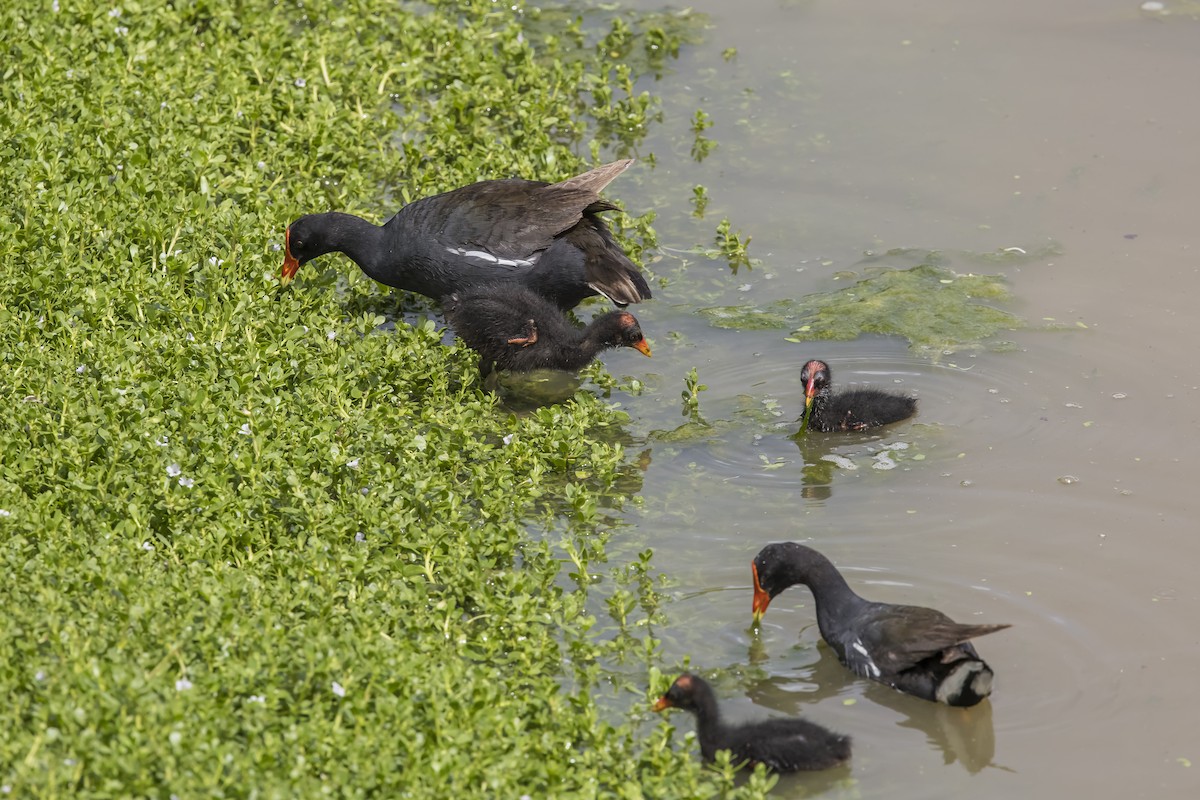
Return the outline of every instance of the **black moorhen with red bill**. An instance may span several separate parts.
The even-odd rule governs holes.
[[[381,227],[351,214],[332,212],[301,216],[285,231],[285,259],[280,278],[287,284],[302,264],[329,252],[342,251],[370,277],[383,284],[441,300],[444,296],[486,283],[511,283],[525,286],[566,311],[592,295],[601,294],[621,306],[652,297],[645,278],[618,245],[598,214],[618,208],[600,198],[600,192],[633,162],[622,159],[558,183],[516,179],[488,180],[409,203]]]
[[[915,398],[891,393],[872,388],[859,388],[833,393],[831,386],[831,371],[827,363],[821,360],[810,360],[803,366],[800,379],[805,388],[805,409],[800,434],[810,427],[822,432],[849,431],[860,431],[896,422],[912,416],[916,411],[917,402]]]
[[[1007,628],[1007,624],[958,624],[941,612],[930,608],[867,601],[854,592],[836,568],[825,556],[806,546],[790,542],[771,544],[761,550],[751,564],[754,583],[753,614],[757,625],[772,599],[792,585],[808,585],[814,597],[818,625],[823,639],[834,650],[842,664],[860,677],[872,679],[917,697],[954,706],[973,706],[991,694],[995,674],[980,657],[969,640]]]
[[[583,329],[577,327],[549,300],[518,284],[498,284],[481,286],[451,294],[443,299],[443,309],[446,319],[465,343],[480,354],[480,370],[485,375],[494,370],[525,372],[540,369],[576,371],[587,365],[603,350],[622,346],[633,348],[650,357],[651,352],[636,318],[626,311],[612,311],[597,317]]]
[[[697,719],[698,736],[703,760],[711,763],[718,751],[729,750],[735,763],[748,762],[751,767],[759,763],[776,772],[790,772],[827,769],[840,765],[850,758],[850,737],[834,733],[815,723],[796,718],[772,719],[729,725],[722,721],[714,692],[708,683],[694,674],[684,673],[654,705],[655,712],[674,707],[693,713]]]

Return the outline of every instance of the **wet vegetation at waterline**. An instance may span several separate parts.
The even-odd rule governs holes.
[[[0,90],[0,151],[7,185],[0,206],[0,388],[0,564],[4,565],[0,726],[0,785],[15,796],[477,796],[763,796],[768,777],[733,784],[733,769],[706,771],[686,748],[672,748],[668,725],[641,729],[655,647],[646,624],[658,607],[648,557],[608,577],[600,516],[638,487],[619,442],[622,415],[587,393],[516,418],[479,386],[473,355],[428,324],[381,330],[388,296],[341,259],[330,258],[288,290],[279,286],[283,224],[305,211],[337,209],[377,219],[412,199],[499,175],[562,179],[634,144],[654,116],[655,99],[631,89],[640,70],[655,70],[679,48],[685,17],[610,18],[591,33],[572,15],[552,27],[518,4],[435,2],[101,4],[9,3],[0,13],[6,45]],[[648,219],[609,215],[636,262],[654,238]],[[604,593],[607,618],[588,614],[589,593]]]

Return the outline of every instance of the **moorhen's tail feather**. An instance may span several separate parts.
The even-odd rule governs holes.
[[[600,218],[585,216],[576,226],[567,233],[564,239],[583,254],[585,277],[589,287],[621,306],[652,298],[650,287],[640,271],[625,254]]]
[[[634,163],[634,159],[624,159],[602,165],[558,183],[552,184],[550,188],[565,190],[580,190],[598,196],[612,181],[626,170]]]

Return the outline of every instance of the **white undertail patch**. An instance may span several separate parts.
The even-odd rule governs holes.
[[[963,660],[960,665],[952,670],[938,686],[935,695],[937,701],[952,705],[963,693],[966,686],[970,685],[972,691],[979,697],[985,697],[990,694],[993,678],[991,671],[986,669],[981,662],[972,660]]]

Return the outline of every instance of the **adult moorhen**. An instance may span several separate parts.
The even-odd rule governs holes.
[[[547,298],[562,309],[571,309],[588,296],[602,294],[620,306],[650,298],[652,292],[638,269],[620,249],[598,213],[617,209],[598,194],[633,162],[624,160],[604,165],[560,183],[513,179],[483,181],[408,204],[381,227],[349,214],[334,212],[306,215],[293,222],[285,233],[285,259],[280,277],[287,284],[303,263],[330,252],[342,251],[370,277],[384,284],[441,300],[446,295],[486,283],[509,282],[523,285]]]
[[[823,432],[846,431],[859,431],[892,423],[908,418],[916,412],[916,398],[895,394],[872,388],[857,388],[834,394],[831,388],[831,371],[827,363],[821,360],[809,360],[801,370],[801,381],[805,387],[805,409],[800,434],[810,427]]]
[[[729,750],[737,763],[748,762],[751,767],[759,762],[775,772],[789,772],[827,769],[843,763],[850,758],[850,738],[830,731],[812,722],[796,718],[774,719],[731,725],[722,722],[714,692],[707,682],[698,676],[686,673],[679,677],[653,707],[656,712],[672,707],[692,712],[696,716],[702,759],[711,763],[718,751]]]
[[[601,350],[622,346],[631,347],[650,357],[651,351],[635,317],[626,311],[612,311],[597,317],[582,330],[571,324],[560,309],[547,299],[519,284],[491,284],[460,291],[443,298],[443,309],[446,319],[465,343],[480,354],[480,369],[485,375],[494,370],[525,372],[537,369],[553,369],[575,371],[590,363]]]
[[[806,584],[813,593],[819,629],[824,640],[833,648],[842,664],[859,676],[878,681],[900,691],[925,699],[955,706],[973,706],[991,694],[994,672],[978,655],[970,639],[1011,627],[1006,624],[961,625],[935,609],[867,601],[855,593],[828,558],[804,545],[789,542],[768,545],[760,551],[751,564],[754,583],[753,614],[757,625],[772,599],[794,584]]]

